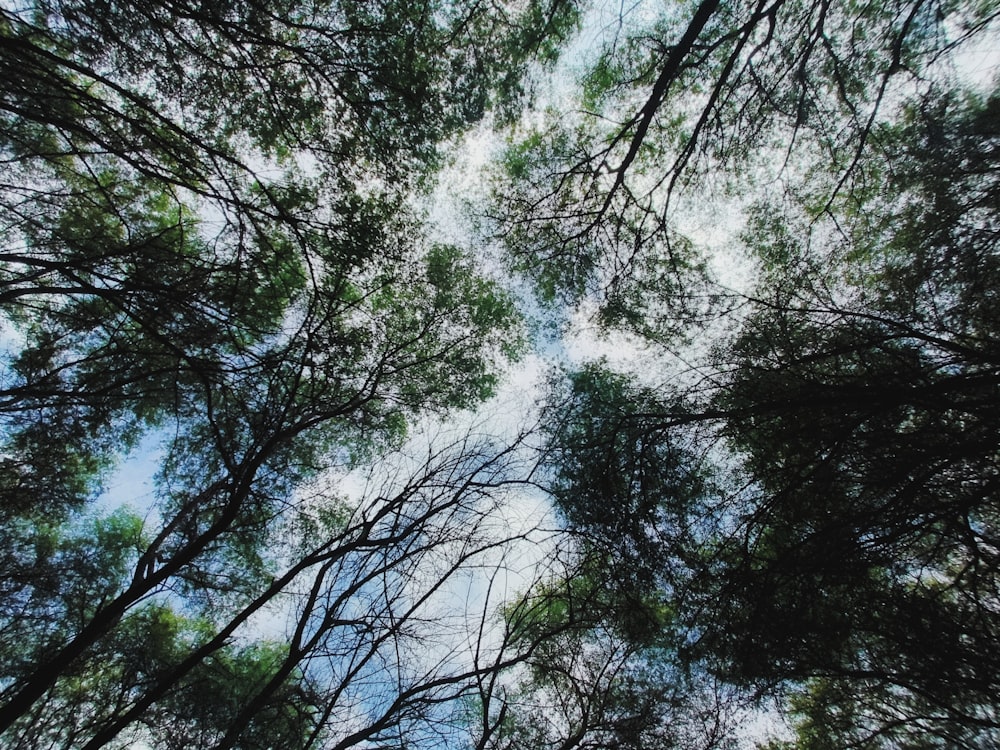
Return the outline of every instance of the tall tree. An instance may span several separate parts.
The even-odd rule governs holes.
[[[898,212],[861,211],[846,236],[816,228],[811,249],[796,242],[781,225],[766,220],[754,236],[785,283],[770,275],[759,313],[749,318],[729,353],[736,355],[720,404],[745,416],[725,427],[758,485],[759,499],[730,548],[736,571],[720,623],[732,618],[712,644],[743,678],[816,680],[804,707],[813,728],[819,715],[852,716],[834,732],[844,742],[885,746],[921,735],[948,746],[978,746],[996,736],[994,667],[997,587],[994,547],[997,515],[994,469],[997,373],[995,314],[986,301],[994,284],[997,168],[994,99],[929,101],[885,140],[895,151],[891,175],[873,199],[876,210],[891,195]]]
[[[582,366],[557,389],[550,414],[568,443],[546,454],[548,488],[582,554],[603,547],[616,552],[597,557],[602,587],[645,573],[646,595],[666,604],[671,617],[659,628],[669,655],[692,674],[719,681],[745,700],[777,695],[798,727],[794,747],[980,747],[997,742],[996,699],[996,391],[996,91],[964,89],[952,55],[965,41],[993,39],[996,3],[702,3],[674,9],[633,36],[615,39],[582,83],[581,113],[550,120],[508,149],[500,168],[516,183],[498,194],[496,210],[516,265],[538,281],[543,298],[571,303],[597,301],[599,324],[610,338],[635,334],[656,353],[681,353],[688,369],[602,377],[585,415],[564,394],[595,378],[595,370]],[[737,293],[711,284],[702,248],[679,230],[681,209],[713,186],[745,191],[732,211],[747,224],[739,241],[757,277]],[[576,608],[580,627],[618,628],[616,597]],[[589,682],[553,679],[545,690],[572,704]],[[694,464],[709,472],[701,485],[661,481]],[[619,629],[640,667],[643,639]],[[657,515],[682,506],[691,522]],[[706,304],[725,294],[735,307],[713,309]],[[578,645],[569,657],[593,653]]]
[[[998,10],[993,3],[892,2],[863,4],[809,0],[723,2],[705,0],[642,9],[636,22],[613,21],[594,62],[588,59],[573,108],[550,109],[525,132],[515,132],[491,214],[516,266],[537,280],[544,295],[570,301],[597,296],[607,323],[632,325],[645,334],[678,335],[687,326],[676,321],[701,319],[714,291],[704,286],[704,261],[683,232],[683,212],[707,194],[768,192],[783,184],[798,188],[806,175],[817,211],[865,186],[864,162],[881,149],[879,126],[894,119],[900,99],[945,85],[946,60],[966,43],[987,37]]]
[[[439,145],[492,107],[513,108],[525,65],[575,23],[569,2],[476,6],[393,3],[36,3],[0,10],[3,223],[0,286],[10,352],[0,390],[2,531],[6,545],[1,626],[0,733],[11,747],[93,747],[136,740],[176,747],[348,746],[401,732],[406,723],[433,725],[438,702],[458,697],[480,669],[402,658],[411,621],[427,617],[429,598],[499,541],[474,534],[481,485],[498,483],[505,451],[464,444],[454,457],[429,460],[400,491],[391,481],[355,506],[335,492],[308,499],[308,482],[389,454],[415,420],[474,405],[494,391],[500,363],[521,350],[520,318],[509,295],[475,271],[469,252],[426,240],[409,198],[434,170]],[[163,460],[150,506],[109,513],[100,508],[103,478],[146,435],[161,440]],[[262,617],[298,612],[288,640],[255,636]]]

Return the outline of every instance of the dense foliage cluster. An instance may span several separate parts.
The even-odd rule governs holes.
[[[488,544],[474,529],[491,500],[473,486],[455,498],[448,483],[499,484],[503,454],[472,440],[428,457],[426,465],[359,498],[309,488],[332,471],[343,473],[397,447],[414,420],[475,405],[494,390],[502,363],[522,348],[521,320],[510,295],[476,270],[469,251],[428,240],[411,198],[436,164],[441,143],[481,117],[487,108],[514,108],[524,67],[575,22],[572,5],[523,3],[468,8],[435,3],[203,3],[30,2],[0,9],[0,125],[4,339],[0,489],[4,553],[0,598],[0,729],[5,747],[91,747],[144,743],[158,747],[306,747],[388,742],[413,723],[429,734],[441,719],[435,705],[461,693],[481,668],[410,663],[402,656],[427,596],[454,573],[432,557],[468,562]],[[118,463],[137,447],[161,457],[154,493],[108,509],[102,487]]]
[[[1000,376],[996,355],[1000,137],[995,80],[969,81],[951,55],[982,33],[994,41],[995,4],[706,2],[673,8],[632,35],[616,36],[583,80],[584,115],[553,117],[513,146],[504,166],[516,189],[497,193],[498,225],[507,230],[512,262],[537,278],[541,293],[552,301],[588,300],[608,338],[630,335],[664,356],[662,373],[615,374],[606,361],[568,372],[549,398],[545,455],[554,501],[578,542],[573,587],[540,591],[560,623],[568,599],[588,603],[565,664],[587,644],[599,654],[616,642],[618,662],[607,661],[601,701],[588,697],[592,679],[583,664],[565,667],[576,677],[543,671],[529,680],[520,722],[539,726],[530,700],[552,701],[554,692],[577,709],[547,726],[536,746],[726,747],[740,735],[724,728],[769,699],[794,726],[768,747],[985,747],[1000,738],[996,698],[1000,583],[996,462]],[[683,235],[685,215],[711,188],[740,198],[714,202],[742,216],[739,246],[754,278],[738,292],[713,280],[699,245]],[[621,607],[655,613],[655,637],[622,619]],[[685,733],[709,701],[716,715],[694,737]],[[625,707],[606,697],[629,694]]]
[[[0,741],[5,747],[322,748],[376,747],[551,748],[983,748],[1000,742],[1000,79],[970,75],[970,59],[996,46],[999,5],[991,0],[681,0],[615,17],[562,0],[463,2],[42,2],[0,7],[0,336]],[[418,206],[432,188],[449,144],[483,121],[507,139],[477,217],[496,253],[437,242]],[[526,353],[554,357],[536,415],[507,439],[467,431],[436,441],[413,430],[477,408],[498,391],[506,365]],[[586,318],[603,341],[639,350],[646,366],[562,356],[525,322],[525,309],[565,326]],[[558,103],[523,116],[537,78],[549,73],[581,24],[594,40],[562,82]],[[120,505],[107,484],[128,458],[157,463],[152,491]],[[555,518],[526,531],[511,520],[524,498],[548,504]],[[740,288],[717,279],[721,256],[747,270]],[[714,232],[696,225],[709,210]]]

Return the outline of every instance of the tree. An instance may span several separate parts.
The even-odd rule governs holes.
[[[426,617],[429,597],[502,542],[474,534],[482,485],[502,483],[497,466],[511,451],[461,444],[455,456],[430,458],[409,483],[391,482],[355,505],[333,492],[308,500],[307,483],[381,457],[388,462],[414,421],[475,405],[495,389],[499,365],[521,349],[520,318],[510,296],[476,271],[468,251],[427,241],[408,200],[434,169],[439,145],[492,107],[514,107],[524,66],[575,22],[571,3],[484,6],[328,3],[155,4],[38,3],[0,10],[3,207],[0,289],[11,352],[0,394],[3,424],[0,486],[5,544],[0,691],[0,730],[10,747],[122,745],[134,740],[188,747],[347,746],[400,732],[407,721],[433,727],[439,702],[458,698],[481,669],[402,659],[412,621]],[[99,510],[102,479],[141,439],[160,439],[163,458],[153,504],[140,510]],[[256,633],[267,612],[298,612],[290,640],[279,644]],[[317,535],[290,547],[298,529],[313,526]]]
[[[499,236],[504,238],[514,266],[538,281],[544,296],[571,302],[590,297],[600,301],[605,322],[676,339],[707,314],[706,306],[725,291],[706,286],[704,260],[683,230],[686,210],[715,195],[772,190],[775,183],[813,192],[814,210],[820,211],[866,187],[865,163],[881,149],[880,126],[894,119],[899,99],[947,87],[941,62],[967,42],[986,35],[997,14],[993,3],[896,2],[885,4],[787,0],[722,3],[706,0],[636,14],[641,22],[613,21],[603,46],[581,77],[576,110],[553,111],[528,133],[515,133],[491,213]],[[722,204],[720,210],[738,211],[740,207]]]
[[[607,579],[619,572],[607,555],[586,545],[582,549],[570,541],[550,553],[547,564],[526,591],[505,607],[504,644],[511,653],[526,653],[526,657],[506,667],[485,686],[477,702],[479,731],[476,747],[515,750],[522,748],[647,748],[668,747],[731,748],[731,731],[743,708],[738,692],[701,670],[692,670],[678,658],[674,613],[671,604],[656,600],[656,592],[650,589],[642,602],[634,588],[624,592],[620,581]]]
[[[747,415],[726,427],[760,488],[760,499],[732,547],[740,570],[728,595],[735,622],[718,645],[742,677],[815,679],[807,709],[857,716],[837,735],[855,744],[886,745],[902,737],[927,736],[949,746],[976,746],[997,734],[991,655],[996,652],[994,537],[997,518],[994,475],[996,366],[993,313],[981,304],[995,265],[994,214],[996,128],[987,114],[996,103],[972,99],[918,112],[891,137],[897,160],[886,191],[904,208],[894,216],[868,211],[860,213],[853,233],[827,247],[826,274],[819,271],[812,253],[781,237],[763,244],[792,251],[782,258],[768,256],[777,268],[809,268],[764,299],[760,314],[749,319],[731,351],[737,355],[721,405]],[[962,157],[934,137],[942,130],[954,132]],[[774,224],[762,236],[774,238]]]
[[[997,98],[965,90],[946,67],[962,44],[990,38],[998,9],[990,2],[792,0],[678,3],[611,37],[581,81],[579,107],[524,133],[518,117],[531,65],[554,62],[579,13],[565,0],[463,4],[380,2],[94,4],[64,0],[0,9],[1,290],[6,354],[0,388],[0,571],[0,734],[10,747],[182,746],[187,747],[732,747],[741,712],[774,698],[794,724],[793,747],[981,746],[997,742],[997,639]],[[489,212],[514,269],[536,281],[544,315],[595,310],[599,329],[691,363],[685,372],[614,373],[607,363],[572,364],[553,374],[538,431],[503,441],[461,431],[433,441],[430,428],[482,403],[531,340],[516,297],[466,249],[432,240],[414,203],[433,183],[444,143],[487,115],[513,131]],[[742,246],[757,275],[742,291],[718,286],[697,236],[685,236],[685,211],[705,194],[738,194]],[[120,460],[153,441],[162,456],[151,501],[107,509],[102,485]],[[557,528],[510,528],[502,512],[511,490],[547,493]],[[531,545],[546,545],[550,565],[525,577],[512,562]]]
[[[536,580],[505,608],[506,631],[513,651],[525,650],[528,657],[508,671],[483,701],[484,727],[478,748],[582,748],[731,747],[731,731],[747,705],[744,696],[684,656],[690,633],[685,620],[693,588],[709,562],[704,549],[715,537],[722,519],[712,517],[713,493],[710,459],[691,450],[695,434],[679,411],[672,423],[666,414],[681,405],[664,403],[655,389],[639,386],[599,362],[576,371],[559,373],[550,381],[551,393],[542,413],[542,444],[538,482],[548,489],[565,530]]]
[[[555,395],[571,444],[547,455],[549,488],[584,551],[594,540],[621,553],[600,558],[601,581],[611,585],[650,565],[646,591],[670,608],[668,653],[688,669],[712,676],[747,701],[777,695],[799,728],[795,747],[980,747],[996,742],[996,479],[996,151],[996,91],[974,92],[946,73],[942,60],[966,40],[990,32],[996,5],[904,3],[859,6],[845,3],[718,4],[704,1],[615,41],[583,80],[580,114],[561,118],[513,143],[500,166],[519,182],[496,199],[515,265],[539,282],[541,297],[569,304],[598,303],[597,321],[609,338],[636,334],[655,352],[672,355],[689,342],[714,336],[711,345],[681,349],[688,371],[605,376],[586,416]],[[713,286],[702,249],[679,230],[682,207],[696,189],[765,186],[776,175],[786,189],[740,198],[746,227],[740,239],[758,275],[746,291]],[[674,471],[680,456],[713,457],[698,493],[648,480]],[[702,537],[672,536],[679,524],[650,510],[682,503]],[[615,601],[594,604],[584,621],[615,622]],[[585,366],[569,375],[563,393],[594,377]],[[661,535],[670,541],[666,563],[655,546],[631,553]],[[762,162],[778,153],[776,169]]]

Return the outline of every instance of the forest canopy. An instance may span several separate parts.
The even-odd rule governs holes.
[[[0,744],[14,748],[705,748],[982,748],[1000,743],[1000,106],[996,1],[701,0],[623,7],[567,0],[92,3],[44,0],[0,7],[0,337],[0,538]],[[461,239],[444,240],[433,211],[458,171],[467,137],[494,144],[467,202]],[[149,489],[114,484],[136,462],[150,468]]]

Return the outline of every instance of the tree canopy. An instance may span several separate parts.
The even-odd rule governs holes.
[[[475,268],[470,250],[435,242],[424,229],[412,196],[435,167],[442,142],[484,115],[516,106],[522,70],[575,22],[569,3],[483,6],[392,3],[39,3],[2,9],[3,296],[7,350],[2,395],[3,596],[0,729],[7,747],[94,747],[144,742],[157,747],[329,747],[392,740],[423,720],[425,734],[442,719],[434,706],[462,693],[481,667],[402,658],[432,595],[499,541],[474,531],[490,502],[481,487],[503,485],[506,450],[471,439],[435,449],[410,477],[392,478],[360,497],[311,489],[312,483],[393,454],[414,422],[475,405],[494,391],[503,362],[519,353],[525,337],[512,295]],[[152,499],[106,509],[102,486],[119,461],[152,437],[162,458]],[[289,626],[269,636],[259,623],[278,618]]]
[[[1000,6],[991,1],[699,0],[615,10],[563,0],[88,3],[69,0],[0,7],[0,295],[3,349],[0,422],[0,742],[16,748],[702,748],[985,747],[1000,743],[1000,478],[997,467],[1000,429],[1000,78],[972,77],[968,56],[996,46]],[[500,143],[466,239],[444,242],[425,208],[457,143],[476,127]],[[499,425],[480,413],[524,355],[546,368],[533,411],[500,404]],[[122,465],[156,462],[151,491],[121,500],[108,489]],[[566,353],[581,324],[614,358]],[[739,285],[718,277],[726,262],[747,271]],[[546,100],[543,79],[554,74],[560,90]]]
[[[573,365],[556,380],[543,415],[548,436],[541,458],[554,503],[577,542],[567,585],[528,594],[525,602],[558,600],[553,619],[564,627],[569,596],[583,613],[559,669],[527,677],[519,727],[543,724],[531,704],[579,706],[534,742],[553,747],[720,747],[766,741],[723,730],[770,704],[792,725],[784,732],[774,726],[770,747],[981,747],[996,743],[996,545],[994,312],[997,208],[996,80],[971,81],[958,56],[964,44],[995,43],[995,3],[700,3],[648,11],[629,29],[619,24],[579,77],[578,109],[552,109],[515,133],[500,165],[491,215],[514,267],[535,280],[541,299],[587,312],[606,340],[642,348],[644,369],[597,361]],[[606,707],[616,688],[646,699],[630,703],[629,733],[608,729]],[[604,662],[602,702],[581,703],[594,684],[586,654],[607,654],[611,642],[620,663]],[[749,269],[749,280],[736,289],[713,276],[721,252]],[[719,250],[697,222],[704,201],[730,214],[712,217],[731,247]],[[655,630],[630,631],[620,610],[654,613]],[[709,704],[716,719],[685,735]]]

